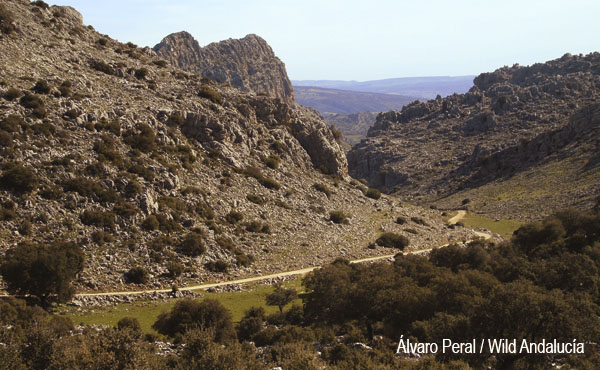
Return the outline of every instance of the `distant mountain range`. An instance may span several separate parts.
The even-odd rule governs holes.
[[[388,94],[392,94],[417,97],[421,99],[434,99],[439,93],[442,97],[456,93],[466,93],[473,85],[473,80],[475,76],[433,76],[431,77],[417,77],[395,78],[360,82],[356,81],[328,80],[292,80],[292,84],[296,87],[303,86],[320,87],[320,88],[344,90]]]
[[[348,114],[362,112],[376,112],[400,109],[405,105],[417,99],[416,97],[409,96],[375,93],[350,91],[346,90],[328,89],[316,87],[296,86],[294,89],[297,102],[303,105],[312,107],[323,113],[337,113]]]

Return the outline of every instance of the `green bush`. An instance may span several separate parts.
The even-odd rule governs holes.
[[[264,159],[263,162],[264,162],[266,166],[272,169],[276,169],[279,167],[281,160],[280,156],[272,155]]]
[[[218,301],[213,299],[208,298],[200,301],[189,299],[178,300],[171,311],[166,313],[162,313],[152,327],[160,333],[173,337],[177,334],[182,334],[194,328],[200,328],[211,329],[215,331],[215,342],[224,343],[236,338],[236,334],[233,325],[230,312]]]
[[[106,243],[110,243],[114,242],[114,238],[111,234],[101,230],[100,231],[96,231],[92,233],[91,237],[93,242],[97,244],[102,245]]]
[[[218,91],[214,90],[213,88],[208,85],[204,84],[206,85],[202,85],[198,93],[199,96],[203,98],[208,99],[214,103],[218,104],[222,104],[223,102],[223,98]]]
[[[21,90],[17,89],[18,88],[11,87],[5,92],[4,97],[7,100],[12,101],[20,97],[22,94]]]
[[[369,188],[366,192],[365,195],[370,198],[373,199],[377,200],[381,198],[381,192],[378,190],[373,188]]]
[[[216,261],[212,261],[205,264],[206,269],[212,272],[218,272],[223,273],[227,272],[230,266],[226,261],[220,259]]]
[[[151,231],[156,230],[160,227],[160,223],[155,215],[150,215],[146,217],[146,218],[142,223],[141,225],[144,230]]]
[[[398,216],[396,220],[396,223],[400,225],[402,225],[406,223],[407,222],[405,217],[399,216]]]
[[[118,321],[117,326],[118,330],[126,330],[124,329],[130,330],[137,334],[137,335],[141,335],[142,331],[140,323],[138,319],[133,317],[124,317]]]
[[[262,205],[266,202],[262,198],[256,195],[252,194],[248,194],[246,197],[247,200],[251,202],[260,205]]]
[[[156,137],[153,130],[149,125],[145,124],[140,124],[138,127],[139,133],[135,133],[132,131],[128,131],[124,136],[124,142],[134,148],[146,153],[153,152],[156,147]]]
[[[0,32],[4,33],[5,34],[10,34],[16,30],[15,26],[13,25],[14,19],[14,15],[9,11],[6,8],[4,4],[0,4]]]
[[[187,234],[183,240],[178,244],[177,248],[179,252],[185,255],[192,257],[196,257],[201,255],[206,252],[206,248],[204,244],[203,237],[201,234],[193,232]]]
[[[330,216],[329,220],[337,224],[345,223],[346,222],[348,218],[346,214],[342,211],[331,211],[329,215],[331,215]]]
[[[49,7],[49,5],[43,1],[41,0],[37,0],[30,3],[33,5],[39,7],[43,9],[48,9]]]
[[[12,149],[14,145],[13,138],[13,136],[9,133],[3,130],[0,130],[0,148],[4,150],[3,151],[2,153],[7,154],[12,152]]]
[[[74,290],[70,282],[82,271],[85,258],[83,252],[80,247],[73,243],[67,242],[55,242],[48,245],[36,244],[25,242],[8,250],[4,256],[0,265],[0,272],[9,293],[17,295],[31,295],[40,299],[42,305],[46,306],[50,298],[54,298],[59,302],[65,302],[73,296]]]
[[[386,232],[381,235],[376,241],[377,244],[383,247],[392,248],[396,248],[402,250],[409,245],[409,239],[404,236],[391,232]]]
[[[109,228],[111,229],[114,228],[115,222],[115,214],[111,212],[98,211],[86,210],[80,217],[83,224],[90,226],[95,226]]]
[[[15,165],[4,172],[0,178],[0,186],[5,189],[20,193],[25,193],[33,191],[38,187],[39,180],[32,170],[21,165]]]
[[[247,166],[243,171],[244,175],[257,179],[260,184],[269,189],[273,189],[277,190],[281,187],[279,183],[275,180],[271,178],[264,176],[259,168],[252,166]]]
[[[144,80],[147,76],[149,72],[147,68],[139,68],[141,69],[137,69],[134,74],[135,78],[142,80]]]
[[[239,212],[234,211],[230,211],[225,217],[226,221],[230,223],[231,224],[235,224],[243,220],[243,214]]]
[[[125,280],[127,283],[140,284],[144,284],[148,282],[149,278],[149,274],[145,268],[140,266],[137,266],[132,268],[127,272],[125,274]]]
[[[20,105],[21,105],[26,108],[30,109],[43,108],[44,106],[44,102],[40,96],[38,95],[32,94],[28,92],[25,92],[25,95],[22,96],[20,100]]]
[[[153,63],[155,65],[159,67],[159,68],[163,68],[167,67],[168,63],[166,60],[154,60]]]
[[[181,274],[185,271],[185,267],[183,264],[176,262],[172,261],[166,264],[166,266],[168,271],[168,275],[171,279],[175,279],[180,276],[183,275]]]
[[[47,81],[43,80],[38,80],[35,85],[31,90],[36,93],[41,94],[49,94],[51,89]]]
[[[26,127],[26,123],[25,122],[22,118],[21,116],[12,114],[6,117],[0,121],[0,129],[10,133],[19,132],[21,128],[22,127]]]
[[[417,224],[425,226],[429,226],[427,222],[423,219],[418,217],[411,217],[411,221]]]
[[[63,188],[65,192],[72,191],[76,192],[80,195],[90,198],[96,197],[100,202],[106,202],[113,203],[121,200],[121,199],[118,193],[111,189],[107,189],[93,180],[82,177],[79,177],[67,180],[63,184]]]
[[[181,114],[177,113],[174,113],[170,115],[168,119],[167,124],[171,126],[182,126],[185,124],[185,120],[183,116]]]
[[[115,75],[115,70],[108,64],[102,61],[96,60],[90,63],[91,68],[106,74],[109,75]]]
[[[328,198],[332,195],[332,191],[325,185],[320,183],[315,183],[314,185],[313,183],[313,188],[318,191],[324,193]]]

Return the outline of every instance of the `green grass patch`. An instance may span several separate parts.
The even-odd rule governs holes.
[[[489,230],[500,235],[505,238],[510,238],[515,230],[519,228],[523,223],[518,221],[510,220],[502,220],[496,221],[495,219],[489,218],[471,213],[467,213],[467,214],[461,221],[468,227],[473,227],[484,228]]]
[[[63,313],[75,323],[115,326],[120,319],[126,316],[137,318],[141,324],[142,330],[146,333],[156,333],[151,327],[160,313],[171,310],[177,300],[174,299],[167,302],[139,301],[132,304],[121,304],[116,306],[96,309],[91,309],[84,312],[78,312],[71,308],[69,308]],[[233,320],[236,323],[240,321],[246,310],[254,306],[259,306],[264,307],[267,314],[278,312],[277,306],[267,306],[265,303],[265,296],[275,290],[273,286],[254,284],[246,291],[238,292],[212,293],[201,291],[204,297],[199,299],[209,298],[217,299],[231,312]],[[301,284],[301,278],[282,284],[286,287],[295,288],[299,293],[302,289]],[[301,304],[301,300],[297,299],[285,308],[289,308],[293,303]]]

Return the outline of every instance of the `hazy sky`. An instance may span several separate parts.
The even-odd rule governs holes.
[[[367,80],[397,77],[476,74],[516,63],[525,65],[557,58],[568,52],[575,54],[600,51],[600,0],[394,0],[198,0],[62,0],[46,2],[59,5],[72,5],[84,15],[84,24],[92,24],[98,31],[124,42],[131,41],[141,46],[153,46],[170,33],[187,30],[203,45],[228,38],[238,38],[255,32],[266,40],[286,65],[290,79],[322,79]]]

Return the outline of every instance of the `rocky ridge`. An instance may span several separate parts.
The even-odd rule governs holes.
[[[422,248],[471,237],[465,229],[448,230],[437,211],[409,206],[385,196],[377,200],[364,196],[364,186],[348,178],[344,153],[329,127],[313,110],[286,103],[281,99],[247,93],[171,66],[149,49],[121,43],[82,24],[81,15],[71,8],[38,6],[25,0],[12,0],[3,2],[14,20],[14,30],[0,36],[0,148],[2,155],[0,162],[0,251],[24,242],[49,243],[62,239],[80,244],[88,259],[75,285],[78,291],[127,290],[161,288],[290,270],[326,263],[340,256],[350,259],[393,253],[390,249],[368,245],[383,231],[394,231],[410,237],[412,248]],[[126,273],[138,265],[147,272],[147,281],[134,284]],[[339,224],[330,221],[330,211],[342,211],[349,220]],[[409,221],[403,226],[395,222],[399,216]],[[412,218],[425,222],[413,224]]]
[[[600,96],[600,53],[592,53],[584,56],[567,54],[559,59],[526,67],[516,65],[480,75],[474,79],[475,85],[469,92],[423,102],[415,101],[400,111],[392,111],[380,114],[368,133],[368,138],[357,145],[348,154],[350,173],[353,177],[366,179],[369,184],[429,204],[433,202],[446,207],[457,207],[465,198],[476,197],[480,209],[500,217],[510,201],[523,202],[523,195],[513,199],[516,194],[529,193],[533,200],[522,204],[513,216],[539,217],[557,207],[574,205],[584,207],[592,206],[599,191],[597,155],[598,123],[595,112]],[[562,187],[566,191],[557,193],[556,182],[548,179],[559,179],[562,172],[572,177],[589,179],[576,190],[565,188],[569,182],[568,177]],[[520,179],[518,175],[526,172],[538,181]]]
[[[158,55],[167,60],[173,65],[187,71],[198,73],[204,77],[209,78],[220,83],[228,83],[244,92],[251,92],[255,94],[266,94],[270,96],[279,98],[288,103],[292,103],[294,99],[294,90],[292,84],[287,75],[284,63],[276,57],[272,49],[265,40],[258,36],[253,34],[248,35],[241,39],[230,39],[213,43],[202,48],[189,32],[182,31],[167,36],[153,48]]]

